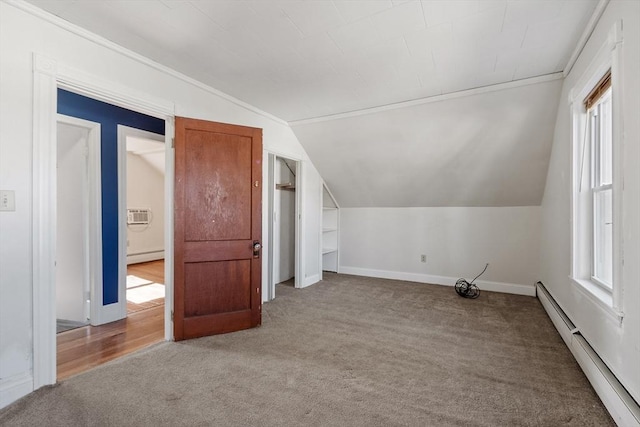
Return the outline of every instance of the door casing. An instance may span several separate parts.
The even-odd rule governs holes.
[[[275,291],[274,267],[275,257],[274,251],[275,191],[276,180],[275,175],[275,162],[277,157],[295,161],[297,166],[296,170],[295,185],[296,190],[295,203],[295,245],[294,288],[303,288],[303,281],[301,276],[302,266],[302,236],[301,215],[303,195],[302,177],[303,161],[295,156],[280,153],[273,151],[265,150],[264,158],[267,159],[267,201],[266,205],[268,221],[265,236],[263,240],[268,256],[268,264],[264,269],[264,275],[263,282],[266,282],[266,292],[263,291],[263,301],[270,301],[276,298]]]
[[[82,95],[165,120],[165,284],[166,288],[165,305],[165,340],[173,339],[173,326],[171,315],[173,304],[173,192],[174,170],[172,141],[174,133],[174,103],[130,90],[88,75],[83,72],[58,64],[55,60],[34,53],[33,92],[33,143],[32,234],[33,320],[33,390],[56,382],[56,309],[55,305],[56,203],[55,189],[57,136],[57,89],[62,88]]]

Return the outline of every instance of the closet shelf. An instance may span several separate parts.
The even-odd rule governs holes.
[[[326,187],[327,186],[323,186],[322,199],[322,224],[321,228],[322,266],[322,271],[338,272],[338,267],[339,249],[340,245],[339,241],[340,227],[340,211],[335,200]]]
[[[291,183],[282,183],[280,184],[276,184],[276,189],[280,190],[295,191],[295,184]]]

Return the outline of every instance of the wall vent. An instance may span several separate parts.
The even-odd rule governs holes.
[[[146,224],[150,224],[150,209],[127,209],[127,225]]]

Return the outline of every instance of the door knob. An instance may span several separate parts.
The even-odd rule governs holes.
[[[253,254],[254,258],[255,258],[259,257],[260,249],[261,249],[261,245],[259,241],[254,241],[253,244]]]

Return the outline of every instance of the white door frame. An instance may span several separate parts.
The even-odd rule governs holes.
[[[265,156],[267,159],[267,175],[266,198],[267,202],[266,206],[268,211],[268,220],[266,237],[263,241],[267,248],[265,260],[266,264],[263,269],[267,274],[263,275],[263,287],[267,287],[264,293],[266,302],[275,299],[274,259],[274,248],[275,192],[275,161],[277,157],[291,160],[296,162],[296,166],[295,186],[296,190],[295,203],[295,250],[294,284],[295,288],[301,288],[305,285],[302,277],[301,277],[303,257],[302,249],[304,248],[301,222],[302,202],[303,198],[302,183],[302,177],[303,163],[302,159],[291,155],[269,150],[265,150]]]
[[[32,266],[33,288],[33,390],[56,382],[55,250],[56,246],[56,197],[55,190],[57,135],[57,89],[61,88],[102,101],[165,120],[165,147],[166,157],[165,200],[165,282],[166,287],[165,308],[165,340],[173,339],[171,313],[173,305],[173,205],[174,151],[171,143],[174,133],[175,104],[88,74],[38,54],[33,55],[33,169],[32,238],[33,262]]]
[[[57,114],[57,124],[66,124],[87,130],[87,148],[86,181],[85,185],[86,193],[82,195],[86,204],[83,214],[83,223],[85,244],[84,251],[85,280],[88,285],[90,304],[88,316],[92,325],[98,325],[103,323],[102,286],[102,232],[101,189],[101,154],[100,150],[101,132],[101,123],[94,122],[60,114]],[[57,196],[57,187],[55,191]]]

